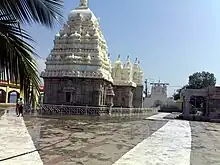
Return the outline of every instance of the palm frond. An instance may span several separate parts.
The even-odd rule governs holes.
[[[57,21],[62,22],[63,20],[63,11],[64,1],[62,0],[1,0],[0,3],[0,14],[3,15],[8,18],[17,20],[22,23],[26,23],[30,24],[35,23],[39,23],[47,27],[51,28]]]
[[[5,79],[3,80],[18,82],[20,85],[21,89],[24,89],[24,93],[27,94],[27,90],[32,86],[37,89],[38,93],[39,92],[39,88],[40,80],[38,75],[38,71],[36,62],[32,56],[37,54],[34,52],[34,48],[26,41],[32,42],[34,42],[33,41],[30,35],[19,27],[16,20],[8,20],[3,16],[5,15],[0,15],[0,53],[1,51],[0,60],[0,69],[1,67],[0,79]]]

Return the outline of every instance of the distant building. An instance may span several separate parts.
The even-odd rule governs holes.
[[[0,105],[1,103],[5,104],[12,103],[16,103],[17,100],[20,96],[20,85],[12,82],[4,81],[0,81]]]
[[[46,69],[41,74],[41,76],[44,80],[44,104],[56,104],[71,105],[86,106],[84,105],[93,106],[106,106],[129,107],[142,107],[143,103],[143,72],[140,68],[139,63],[137,60],[132,64],[128,55],[126,64],[122,64],[119,56],[113,66],[109,57],[107,44],[99,25],[99,21],[88,7],[88,3],[87,0],[81,0],[80,5],[69,13],[67,22],[60,31],[60,32],[56,34],[54,41],[54,47],[46,60]]]
[[[151,107],[163,106],[165,105],[172,104],[172,99],[167,97],[167,85],[170,85],[167,83],[163,83],[157,82],[159,83],[151,83],[152,87],[151,88],[151,94],[147,97],[144,98],[144,107],[148,108]]]

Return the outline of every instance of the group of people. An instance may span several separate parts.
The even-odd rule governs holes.
[[[17,100],[16,107],[16,114],[18,118],[20,116],[23,117],[23,107],[24,103],[22,98],[20,98]]]

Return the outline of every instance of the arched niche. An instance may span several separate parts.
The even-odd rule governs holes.
[[[2,89],[0,89],[0,103],[6,103],[6,91],[5,91]]]
[[[8,103],[16,103],[18,98],[20,97],[20,93],[14,90],[13,90],[9,92],[8,95]]]

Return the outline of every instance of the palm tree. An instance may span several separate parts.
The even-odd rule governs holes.
[[[57,22],[62,22],[62,18],[63,0],[0,0],[0,80],[12,81],[20,84],[21,90],[24,90],[24,94],[26,98],[29,96],[29,92],[31,88],[35,88],[39,93],[39,88],[40,80],[37,67],[37,64],[33,56],[37,56],[34,49],[31,45],[34,41],[28,33],[19,26],[25,24],[29,24],[38,23],[48,28],[52,28]]]

